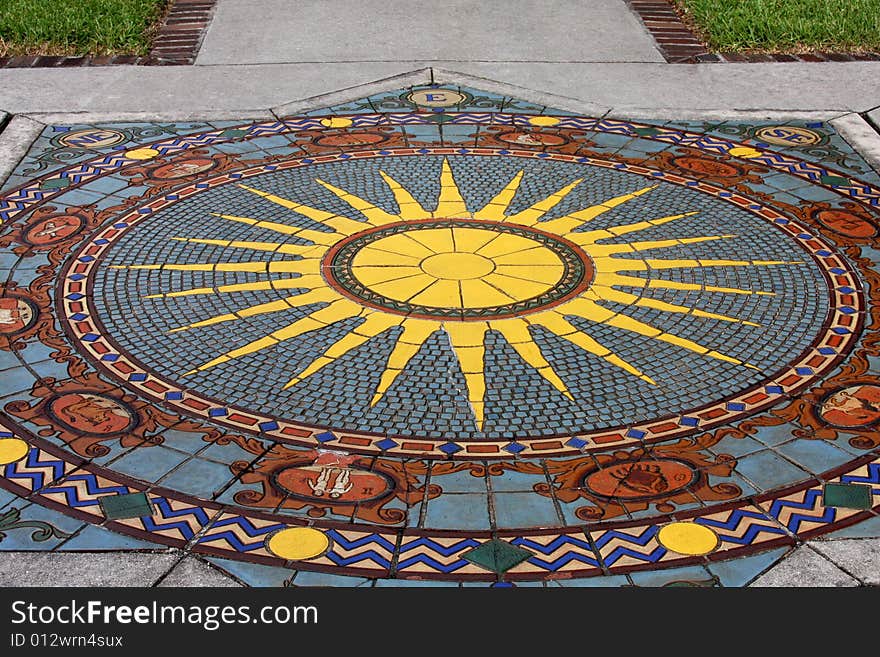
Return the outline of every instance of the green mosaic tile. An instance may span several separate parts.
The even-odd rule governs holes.
[[[513,545],[503,540],[493,539],[462,555],[464,559],[476,565],[496,573],[501,574],[533,556],[533,553],[527,550]]]
[[[871,490],[870,486],[855,484],[829,483],[825,485],[823,492],[823,499],[825,506],[855,509],[869,509],[871,506]]]
[[[145,493],[133,493],[129,494],[102,497],[100,500],[100,505],[106,518],[110,520],[116,520],[145,517],[153,515],[153,508]]]

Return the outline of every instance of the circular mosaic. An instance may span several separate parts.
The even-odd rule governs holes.
[[[793,544],[877,515],[880,385],[876,373],[878,275],[874,269],[880,190],[845,171],[711,133],[546,112],[470,90],[409,89],[354,109],[227,128],[180,126],[180,133],[60,166],[0,198],[8,273],[0,300],[0,355],[6,389],[0,422],[0,486],[90,526],[209,556],[368,579],[527,580],[588,577],[691,565],[711,571],[715,562]],[[740,125],[742,139],[786,137],[776,125]],[[23,510],[6,534],[37,523]],[[828,130],[809,124],[824,141]]]
[[[767,387],[825,339],[828,321],[840,316],[820,252],[827,252],[798,226],[756,203],[737,208],[721,189],[698,191],[654,177],[650,180],[599,160],[587,163],[494,155],[395,157],[374,152],[372,159],[306,165],[296,159],[244,172],[245,181],[214,178],[130,213],[84,246],[59,295],[67,298],[85,271],[94,292],[84,301],[99,332],[83,336],[87,350],[105,342],[112,353],[97,360],[113,374],[119,358],[126,357],[140,370],[219,408],[262,414],[264,424],[281,421],[384,436],[447,437],[457,440],[536,439],[633,427],[671,417],[692,417],[711,400],[730,417],[753,409],[737,399]],[[468,184],[491,171],[496,186]],[[506,413],[511,404],[530,409],[527,414]]]

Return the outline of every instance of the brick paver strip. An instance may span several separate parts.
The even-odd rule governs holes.
[[[194,62],[203,38],[211,19],[217,0],[172,0],[172,4],[154,40],[152,48],[148,56],[117,55],[113,56],[28,56],[0,57],[0,68],[71,67],[84,66],[131,65],[188,65]]]
[[[669,63],[735,62],[746,63],[773,62],[828,62],[873,61],[880,60],[880,53],[841,53],[819,52],[800,54],[770,54],[710,53],[707,47],[681,18],[670,0],[626,0],[630,7],[640,18],[648,31],[654,38],[660,52]]]

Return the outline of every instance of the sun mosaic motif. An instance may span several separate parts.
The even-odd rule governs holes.
[[[602,244],[607,240],[636,233],[697,214],[686,212],[593,230],[581,230],[597,217],[656,188],[652,185],[544,222],[544,216],[584,180],[578,179],[517,213],[509,210],[525,172],[519,171],[484,207],[469,213],[448,161],[444,158],[436,209],[425,209],[397,180],[380,170],[399,208],[395,214],[323,180],[316,181],[363,215],[361,222],[245,185],[238,186],[281,207],[318,222],[330,231],[311,230],[283,223],[212,212],[212,216],[309,242],[305,244],[178,237],[179,241],[298,256],[297,260],[117,265],[112,267],[151,270],[296,274],[290,278],[173,291],[146,296],[153,299],[259,290],[305,288],[309,291],[174,328],[177,332],[318,303],[328,304],[301,319],[202,364],[185,374],[199,372],[352,317],[364,320],[288,381],[287,389],[386,330],[402,327],[371,402],[376,404],[432,333],[443,331],[449,339],[467,383],[467,395],[478,431],[482,429],[485,387],[484,364],[486,330],[497,330],[525,361],[568,398],[573,396],[533,339],[529,327],[540,326],[653,386],[656,381],[566,319],[570,315],[680,347],[696,354],[753,369],[753,365],[601,305],[605,301],[756,326],[748,320],[657,300],[620,289],[630,287],[746,295],[775,295],[771,292],[638,277],[629,272],[710,267],[762,267],[805,264],[801,261],[700,259],[619,259],[614,256],[733,238],[733,234]]]
[[[880,320],[880,181],[828,124],[643,122],[589,118],[473,89],[430,86],[394,90],[280,120],[237,124],[115,124],[48,127],[0,195],[0,288],[0,379],[6,382],[0,418],[0,487],[23,502],[0,518],[0,549],[113,549],[130,537],[187,552],[227,569],[231,559],[274,567],[295,585],[408,579],[492,583],[585,579],[638,586],[643,572],[670,569],[666,582],[726,586],[758,573],[790,547],[876,517],[880,502],[880,382],[876,370]]]
[[[240,188],[326,227],[327,231],[312,230],[285,223],[212,212],[218,219],[242,223],[307,242],[303,244],[178,237],[180,241],[297,256],[296,260],[112,265],[116,268],[151,270],[296,274],[288,278],[171,291],[147,296],[155,299],[261,290],[302,289],[309,291],[173,328],[175,333],[314,304],[326,304],[302,318],[238,348],[226,352],[186,373],[192,375],[352,317],[363,321],[292,377],[285,387],[291,387],[390,328],[402,327],[371,401],[378,402],[430,336],[440,330],[447,335],[466,380],[467,395],[478,431],[483,428],[485,383],[484,372],[485,332],[497,330],[526,363],[569,399],[573,395],[532,338],[530,328],[539,326],[653,386],[653,378],[565,319],[571,315],[676,346],[702,356],[758,370],[754,365],[601,305],[608,301],[757,327],[755,322],[634,294],[621,288],[653,288],[740,295],[775,295],[771,292],[639,277],[630,272],[711,267],[763,267],[805,264],[801,261],[708,259],[620,259],[615,256],[738,237],[730,233],[674,239],[602,243],[698,214],[685,212],[592,230],[583,230],[593,219],[657,188],[652,185],[546,221],[544,216],[584,181],[580,178],[520,211],[509,211],[525,172],[519,171],[483,208],[469,212],[446,158],[440,176],[440,193],[434,210],[425,209],[396,179],[380,171],[399,208],[395,214],[323,180],[315,180],[362,215],[362,222],[242,184]]]
[[[65,279],[63,298],[79,295],[85,275],[94,292],[82,301],[63,306],[77,327],[90,324],[82,344],[102,369],[145,392],[185,406],[208,404],[212,418],[268,427],[308,443],[325,428],[358,433],[380,450],[397,436],[496,443],[562,437],[568,449],[611,430],[626,442],[668,425],[672,415],[680,432],[690,431],[696,422],[721,422],[787,391],[786,371],[800,361],[799,385],[833,363],[836,349],[811,356],[826,323],[842,316],[834,298],[810,292],[827,288],[825,250],[807,234],[769,207],[708,184],[597,158],[572,159],[556,153],[469,152],[422,149],[362,150],[354,161],[345,153],[314,159],[287,158],[229,174],[213,175],[128,212],[84,245]],[[154,171],[164,179],[175,165],[159,164]],[[88,307],[89,322],[80,320],[82,303]]]

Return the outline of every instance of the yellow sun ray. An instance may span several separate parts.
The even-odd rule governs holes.
[[[573,400],[573,396],[565,384],[542,354],[529,331],[529,323],[522,318],[512,318],[498,325],[497,329],[508,343],[518,353],[520,357],[544,378],[567,397]]]
[[[686,291],[709,292],[743,295],[776,296],[775,292],[760,291],[736,288],[708,285],[661,279],[650,279],[619,274],[608,273],[603,275],[602,280],[605,286],[617,286],[638,287],[650,289],[664,289]]]
[[[360,212],[367,219],[367,223],[373,226],[379,226],[400,221],[400,216],[392,214],[367,201],[362,198],[355,195],[320,179],[316,179],[316,182],[356,210]],[[363,225],[359,230],[363,230]]]
[[[469,212],[448,159],[443,157],[439,179],[440,189],[434,211],[426,210],[406,187],[382,170],[379,174],[393,196],[398,212],[387,211],[373,202],[321,179],[315,181],[366,219],[360,221],[244,185],[238,187],[327,228],[327,232],[268,220],[217,213],[211,216],[284,235],[280,242],[175,237],[182,242],[301,257],[295,260],[203,263],[166,263],[114,266],[119,269],[206,272],[288,273],[297,277],[169,291],[146,298],[164,298],[300,288],[307,291],[171,329],[173,333],[318,304],[317,308],[295,321],[187,371],[188,376],[358,316],[360,323],[293,374],[284,388],[290,388],[383,333],[400,327],[370,404],[378,404],[431,334],[443,329],[460,366],[477,429],[482,431],[485,415],[485,332],[495,329],[523,360],[559,392],[572,399],[572,393],[542,352],[531,328],[542,327],[586,352],[647,383],[657,385],[647,373],[571,323],[570,317],[579,317],[591,324],[604,324],[650,340],[667,343],[701,356],[757,370],[750,364],[601,305],[607,302],[754,326],[750,321],[645,296],[645,290],[660,289],[742,295],[774,295],[770,292],[640,277],[626,272],[713,267],[764,267],[804,263],[775,260],[625,258],[618,255],[736,238],[729,234],[603,244],[599,242],[660,226],[698,214],[684,212],[591,230],[581,230],[586,223],[658,188],[654,184],[547,221],[544,217],[583,182],[578,178],[517,213],[509,211],[525,177],[522,169],[482,208]],[[350,260],[351,273],[361,285],[396,302],[449,311],[434,318],[401,315],[357,304],[330,285],[329,272],[320,270],[323,257],[338,242],[370,228],[411,221],[469,218],[517,225],[555,234],[583,247],[593,263],[594,276],[585,291],[553,308],[483,319],[455,319],[457,311],[510,306],[546,294],[564,277],[565,267],[559,255],[526,235],[486,228],[477,223],[474,227],[419,225],[362,245]],[[467,254],[458,269],[453,254]],[[311,242],[307,245],[287,243],[289,238]],[[638,288],[638,295],[618,288]]]
[[[615,254],[640,252],[655,249],[659,249],[690,244],[702,243],[739,237],[736,235],[726,234],[724,235],[704,236],[696,237],[632,242],[620,244],[601,245],[595,244],[590,245],[589,253],[596,259]],[[569,236],[574,242],[579,244],[579,237],[577,233]]]
[[[360,346],[372,338],[395,326],[399,326],[404,319],[399,316],[392,315],[373,310],[365,310],[362,315],[366,320],[341,338],[308,365],[285,385],[284,389],[290,388],[339,358],[343,357],[350,351]]]
[[[357,316],[362,308],[357,304],[346,299],[338,298],[325,307],[319,309],[279,330],[251,342],[239,348],[228,351],[220,356],[189,371],[185,375],[190,375],[207,370],[221,364],[262,350],[307,333],[324,328],[342,319]]]
[[[484,369],[484,356],[485,352],[484,339],[485,332],[490,328],[488,322],[449,322],[444,324],[443,328],[449,337],[450,343],[458,359],[459,365],[466,382],[466,395],[475,417],[475,422],[478,430],[482,430],[484,418],[484,397],[486,392]]]
[[[689,351],[715,359],[742,365],[753,369],[757,369],[749,364],[711,349],[693,341],[671,334],[624,314],[615,312],[602,306],[592,299],[581,297],[571,300],[558,312],[578,316],[596,323],[606,324],[633,333],[679,346]]]
[[[327,289],[317,289],[298,295],[289,296],[284,299],[255,305],[230,313],[219,315],[169,330],[169,334],[216,324],[254,316],[282,311],[317,303],[333,301],[340,296],[335,291]]]
[[[130,265],[110,265],[112,269],[181,271],[204,272],[232,272],[255,273],[310,273],[318,271],[319,265],[312,259],[307,261],[303,260],[259,261],[224,263],[205,263],[187,264],[165,263]]]
[[[220,285],[211,287],[191,288],[171,292],[146,295],[144,299],[171,298],[195,295],[214,294],[219,294],[239,292],[276,290],[300,288],[315,289],[324,286],[325,282],[319,274],[310,274],[298,277],[233,284]]]
[[[229,221],[245,224],[256,228],[260,228],[284,235],[298,238],[325,246],[330,246],[342,239],[347,235],[337,232],[328,232],[313,230],[265,220],[260,220],[248,217],[215,213],[210,213],[214,216]]]
[[[584,179],[577,179],[529,207],[513,215],[507,217],[502,221],[528,226],[534,226],[551,210],[557,205],[581,183]],[[540,227],[543,229],[545,225],[543,222]]]
[[[520,170],[503,189],[482,208],[473,214],[474,219],[493,221],[503,221],[507,215],[507,211],[515,195],[518,190],[524,175],[524,171]]]
[[[803,261],[757,261],[713,259],[643,259],[602,258],[596,257],[594,261],[597,271],[604,273],[611,272],[660,270],[684,268],[719,267],[742,267],[792,265],[803,265]]]
[[[363,230],[366,226],[362,223],[334,213],[322,210],[244,185],[240,184],[240,188],[255,194],[275,204],[305,216],[332,229],[342,235],[337,235],[337,240]],[[281,231],[285,228],[301,231],[302,229],[287,226],[273,222],[261,222],[270,225]],[[232,218],[226,216],[220,215],[224,218]]]
[[[583,332],[566,320],[561,312],[554,310],[539,313],[533,316],[526,316],[525,320],[531,325],[542,326],[554,334],[571,342],[585,351],[596,356],[652,385],[657,384],[654,380],[604,346],[592,337]]]
[[[440,190],[437,207],[430,216],[434,218],[459,218],[472,216],[467,211],[465,202],[454,179],[448,160],[444,158],[441,166],[440,183]]]
[[[656,189],[657,185],[654,185],[610,199],[601,203],[556,219],[541,223],[540,229],[561,235],[571,232],[576,228],[617,207]]]
[[[327,247],[333,245],[301,245],[271,242],[194,238],[172,237],[171,240],[183,242],[220,246],[230,248],[238,248],[256,251],[277,253],[289,255],[301,255],[306,258],[312,254],[326,252]]]
[[[405,221],[412,220],[423,219],[429,215],[428,211],[397,181],[385,172],[380,170],[379,173],[392,192],[399,209],[398,218]]]
[[[441,327],[440,322],[433,320],[426,320],[411,318],[406,318],[401,324],[403,331],[398,338],[386,363],[370,405],[375,406],[385,394],[412,358],[431,335]]]
[[[578,243],[582,246],[595,243],[599,240],[617,237],[634,232],[637,232],[696,215],[699,212],[686,212],[642,221],[629,224],[582,232],[577,233]]]
[[[649,297],[638,296],[603,285],[594,284],[591,289],[584,294],[584,298],[591,299],[595,301],[601,300],[614,302],[626,305],[630,305],[664,311],[669,313],[688,314],[698,317],[707,318],[736,323],[757,327],[759,325],[753,322],[721,314],[704,311],[699,309],[670,303]]]

